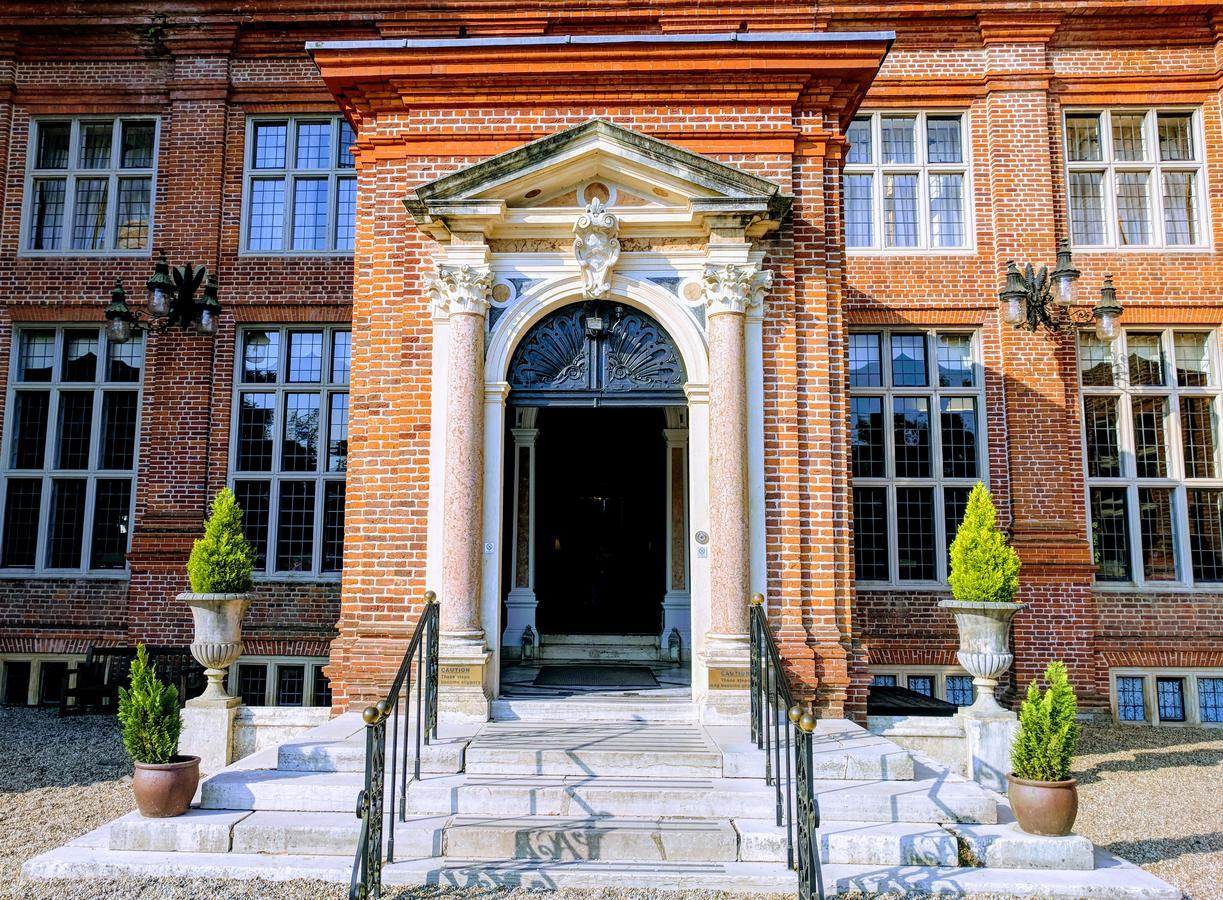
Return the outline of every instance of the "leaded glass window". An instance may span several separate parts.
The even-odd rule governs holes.
[[[899,330],[853,332],[849,337],[850,402],[850,437],[853,483],[856,578],[863,582],[943,582],[947,576],[948,547],[959,524],[971,486],[986,477],[983,420],[983,390],[975,336],[972,332]]]
[[[16,330],[9,383],[3,457],[2,524],[0,528],[0,564],[2,568],[54,572],[125,570],[137,463],[144,344],[140,333],[124,344],[111,343],[97,326],[23,328]],[[92,151],[102,163],[101,139],[95,137]]]
[[[1097,581],[1148,584],[1223,583],[1223,483],[1219,462],[1219,383],[1214,336],[1208,331],[1136,328],[1125,332],[1113,346],[1085,332],[1079,335],[1079,365],[1089,514]]]
[[[256,572],[264,574],[335,574],[342,568],[345,484],[348,444],[350,333],[347,329],[320,326],[296,328],[247,328],[239,331],[235,385],[231,479],[236,496],[244,512],[244,527],[257,552]]]
[[[1120,721],[1133,722],[1147,722],[1145,699],[1145,679],[1141,677],[1119,676],[1116,680],[1117,717]]]
[[[253,120],[248,128],[243,208],[242,249],[250,253],[352,253],[355,239],[356,179],[352,149],[356,137],[347,122],[339,117],[298,117]]]
[[[1184,682],[1183,678],[1167,677],[1156,678],[1156,687],[1159,718],[1161,722],[1185,722]]]
[[[967,145],[963,113],[886,113],[863,114],[853,120],[847,134],[850,145],[844,175],[846,245],[852,249],[957,249],[971,246]]]
[[[1068,209],[1072,242],[1079,247],[1173,247],[1203,245],[1206,241],[1206,205],[1203,201],[1203,152],[1197,113],[1191,110],[1118,110],[1066,111],[1064,125]]]
[[[934,697],[935,691],[935,677],[932,675],[915,675],[911,674],[907,676],[907,685],[908,689],[928,697]]]
[[[958,706],[970,706],[975,700],[975,690],[972,677],[967,675],[947,675],[945,681],[945,700]]]
[[[244,656],[229,669],[228,690],[231,696],[240,697],[245,705],[251,706],[330,707],[332,698],[330,683],[324,671],[327,660],[323,658],[264,656]]]
[[[1223,677],[1199,677],[1197,683],[1200,722],[1211,723],[1223,722]]]
[[[22,246],[26,252],[73,255],[147,252],[150,247],[158,132],[158,119],[146,117],[124,117],[120,118],[38,119],[32,122]]]

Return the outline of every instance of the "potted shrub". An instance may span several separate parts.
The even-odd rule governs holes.
[[[994,697],[998,678],[1014,661],[1009,645],[1010,621],[1025,604],[1015,603],[1020,563],[1017,555],[997,526],[995,508],[988,490],[979,481],[971,492],[963,518],[950,549],[950,585],[953,599],[940,601],[940,607],[951,609],[955,618],[959,635],[958,661],[973,677],[977,692],[976,700],[968,712],[977,716],[1001,715],[1003,711]]]
[[[178,745],[182,724],[177,688],[158,679],[153,665],[149,663],[147,649],[141,643],[130,670],[130,688],[119,688],[118,717],[122,726],[124,746],[134,763],[132,787],[138,809],[143,816],[154,818],[177,816],[187,811],[200,780],[199,756],[178,756]]]
[[[1012,772],[1008,774],[1008,796],[1021,830],[1037,835],[1062,836],[1070,834],[1077,814],[1077,780],[1070,777],[1071,765],[1080,735],[1080,727],[1077,721],[1077,700],[1063,663],[1051,662],[1045,673],[1046,689],[1042,695],[1035,681],[1030,684],[1019,714],[1019,730],[1011,752]]]
[[[205,668],[208,684],[203,694],[192,704],[229,703],[231,699],[226,692],[223,683],[226,670],[242,653],[241,627],[243,618],[251,602],[252,573],[255,554],[242,529],[242,512],[231,490],[225,488],[215,498],[203,537],[195,542],[187,566],[191,590],[178,597],[192,608],[194,622],[194,638],[190,648],[193,656]]]

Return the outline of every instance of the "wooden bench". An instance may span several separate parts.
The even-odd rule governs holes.
[[[59,713],[61,717],[74,713],[96,712],[113,714],[118,710],[118,688],[128,686],[130,679],[130,668],[136,654],[135,647],[103,647],[91,646],[87,651],[85,660],[63,676]],[[205,681],[204,670],[191,656],[187,647],[154,647],[150,646],[149,656],[161,680],[178,687],[180,705],[189,698],[202,692]]]

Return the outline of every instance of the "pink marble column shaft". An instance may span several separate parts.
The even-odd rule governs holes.
[[[482,637],[480,610],[482,559],[481,553],[483,468],[484,315],[475,313],[451,311],[450,321],[444,520],[443,587],[440,621],[442,632],[457,636]]]
[[[712,635],[742,636],[748,633],[749,560],[749,511],[747,499],[746,378],[744,354],[745,344],[745,314],[739,311],[722,311],[708,316],[708,331],[710,354],[709,419],[709,515],[711,543],[710,575]]]

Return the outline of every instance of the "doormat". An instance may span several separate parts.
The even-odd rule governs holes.
[[[544,665],[534,680],[534,685],[548,687],[597,687],[620,688],[646,688],[658,686],[658,682],[653,673],[648,667],[639,665],[620,665],[602,666],[580,665]]]

